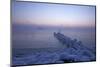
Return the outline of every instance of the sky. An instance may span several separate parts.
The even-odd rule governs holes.
[[[20,2],[16,1],[18,2],[12,2],[12,20],[13,24],[20,24],[39,25],[54,26],[59,26],[74,27],[88,27],[95,26],[95,6],[89,6],[71,5],[65,4],[67,5],[61,4],[53,4],[43,3],[27,2]]]

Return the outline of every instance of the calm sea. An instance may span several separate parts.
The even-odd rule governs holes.
[[[33,29],[31,28],[30,30],[26,29],[19,31],[21,29],[19,28],[17,29],[15,29],[12,35],[12,44],[13,48],[60,48],[64,46],[55,38],[53,33],[56,32],[58,32],[59,30],[59,29],[55,28],[57,29],[47,29],[49,28],[45,29],[40,29],[42,28],[37,29]],[[81,29],[83,28],[79,29],[78,28],[76,29],[72,29],[68,28],[70,29],[60,29],[60,32],[61,33],[71,38],[72,39],[77,39],[78,41],[82,41],[83,45],[84,45],[89,48],[95,48],[95,27],[94,29],[92,28],[86,29],[88,28],[84,29]]]

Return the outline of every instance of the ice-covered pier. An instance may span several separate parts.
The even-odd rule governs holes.
[[[61,43],[67,47],[78,46],[82,46],[82,42],[81,41],[77,41],[77,39],[73,39],[73,40],[69,37],[65,36],[65,35],[58,32],[59,33],[55,33],[54,31],[54,37]],[[74,44],[78,43],[77,44],[77,45]]]
[[[80,49],[88,49],[88,50],[90,49],[86,47],[81,43],[83,42],[76,40],[78,39],[72,39],[69,37],[64,35],[64,34],[57,32],[59,33],[55,33],[54,31],[54,36],[59,42],[67,47],[72,47],[76,49],[82,48]]]
[[[68,50],[69,49],[75,50],[75,51],[79,58],[80,54],[81,56],[85,56],[88,57],[89,60],[95,60],[96,56],[95,58],[95,52],[92,51],[92,49],[90,49],[83,45],[81,41],[79,41],[76,39],[71,39],[71,38],[64,35],[64,34],[57,32],[59,33],[55,33],[54,31],[54,36],[62,45],[67,46],[64,48]],[[73,52],[72,54],[74,54]]]

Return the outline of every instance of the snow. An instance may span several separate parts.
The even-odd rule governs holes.
[[[58,63],[71,62],[75,62],[88,61],[95,60],[95,54],[91,53],[90,51],[84,50],[76,50],[72,48],[68,48],[66,49],[62,49],[58,51],[54,52],[49,52],[43,51],[45,52],[39,52],[36,54],[37,53],[32,53],[25,56],[25,55],[21,57],[13,57],[13,63],[12,61],[13,65],[25,65],[34,64],[32,65],[37,64],[45,64]]]
[[[35,49],[29,50],[29,52],[27,52],[28,50],[26,49],[22,50],[20,50],[20,48],[15,54],[14,56],[13,54],[12,63],[14,65],[28,65],[32,64],[30,65],[43,64],[49,64],[60,63],[79,62],[91,61],[95,61],[96,59],[95,53],[91,51],[91,50],[84,46],[83,46],[82,42],[77,40],[78,39],[74,39],[72,40],[71,38],[67,38],[65,39],[67,44],[64,44],[65,47],[64,48],[56,49],[57,48],[53,49],[48,50],[50,49],[43,50],[43,48],[41,52],[41,50],[36,51],[32,51]],[[23,51],[22,52],[23,54],[20,53],[21,51]],[[23,52],[25,50],[27,51],[25,52]],[[18,52],[19,50],[19,52],[20,54],[17,53]],[[68,44],[69,46],[66,45]],[[16,56],[17,55],[19,56]]]

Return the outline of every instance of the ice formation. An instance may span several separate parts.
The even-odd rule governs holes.
[[[20,51],[22,50],[20,50],[16,51],[15,56],[14,54],[13,56],[12,61],[12,64],[16,66],[17,65],[29,65],[44,64],[48,64],[61,63],[78,62],[91,61],[95,61],[96,59],[95,52],[94,52],[90,49],[84,46],[81,41],[76,40],[78,39],[74,39],[72,40],[71,38],[64,35],[60,33],[54,33],[54,37],[57,38],[58,41],[66,47],[59,49],[52,50],[51,48],[51,52],[48,48],[48,50],[42,50],[36,51],[30,50],[28,51],[30,52],[26,52],[29,50],[26,50],[26,51],[21,53]],[[19,53],[20,54],[16,54],[18,51]]]

